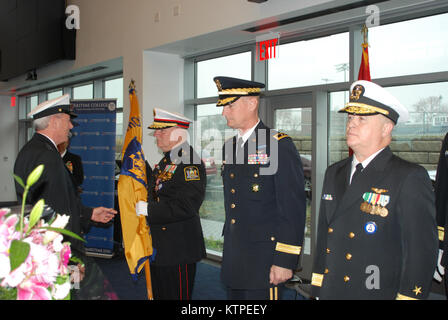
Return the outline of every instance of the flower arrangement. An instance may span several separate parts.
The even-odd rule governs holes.
[[[69,221],[69,215],[59,215],[47,222],[41,219],[44,208],[44,199],[39,200],[26,218],[24,214],[25,200],[29,189],[40,177],[44,169],[44,165],[39,165],[30,174],[25,185],[20,177],[14,176],[16,180],[24,189],[21,212],[20,216],[16,214],[12,214],[10,209],[0,209],[0,299],[35,300],[69,299],[71,286],[69,262],[71,258],[70,242],[63,242],[63,234],[84,241],[81,237],[67,230],[63,229]]]

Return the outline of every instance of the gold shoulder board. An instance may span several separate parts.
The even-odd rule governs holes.
[[[279,133],[281,132],[278,133],[273,136],[276,140],[280,140],[284,138],[289,137],[287,134],[283,133]]]

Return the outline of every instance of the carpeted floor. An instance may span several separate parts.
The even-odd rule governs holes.
[[[123,257],[115,257],[111,259],[94,258],[96,262],[101,269],[116,297],[121,300],[147,300],[146,287],[144,272],[143,271],[136,282],[131,278],[126,261]],[[197,269],[194,289],[192,299],[195,300],[226,300],[226,290],[220,279],[220,268],[207,262],[201,262],[197,264]],[[283,299],[290,300],[298,299],[294,290],[285,289],[283,295]]]

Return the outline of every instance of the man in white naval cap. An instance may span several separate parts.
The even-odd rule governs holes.
[[[394,155],[389,148],[392,131],[396,123],[408,121],[408,110],[385,89],[371,82],[362,80],[354,82],[350,89],[350,102],[338,112],[348,113],[346,128],[346,143],[354,151],[353,156],[333,164],[326,170],[322,193],[318,222],[318,231],[314,262],[312,270],[312,295],[321,299],[426,299],[430,291],[432,277],[435,269],[438,245],[436,230],[434,196],[430,179],[426,170],[417,164],[410,163]]]
[[[164,156],[154,168],[148,182],[148,189],[147,220],[151,231],[153,247],[156,253],[155,260],[151,262],[151,275],[154,299],[159,300],[188,300],[192,298],[192,294],[196,270],[196,263],[206,256],[204,240],[199,215],[199,210],[205,197],[206,179],[205,166],[198,155],[188,143],[188,129],[192,121],[182,115],[157,108],[154,111],[154,122],[147,128],[154,130],[154,134],[158,148],[162,151]]]
[[[25,181],[31,171],[42,163],[45,167],[41,177],[31,188],[26,200],[30,205],[43,198],[46,205],[50,206],[56,213],[69,215],[70,219],[66,228],[81,236],[89,230],[92,221],[100,223],[108,223],[117,212],[113,209],[101,207],[94,208],[86,207],[82,204],[69,172],[66,167],[57,149],[57,145],[67,141],[73,126],[71,119],[76,117],[72,110],[68,94],[60,97],[41,103],[27,115],[33,119],[33,125],[35,132],[31,140],[26,143],[19,153],[14,166],[14,173]],[[75,256],[82,256],[84,252],[83,242],[70,238],[71,246]],[[20,203],[24,189],[16,183],[16,192]]]

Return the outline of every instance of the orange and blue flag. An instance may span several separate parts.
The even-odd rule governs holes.
[[[119,204],[125,254],[131,275],[135,279],[143,267],[145,262],[153,257],[152,241],[149,228],[144,215],[137,215],[136,208],[136,204],[140,201],[147,202],[147,178],[146,165],[144,155],[142,148],[142,124],[138,101],[133,82],[131,82],[129,93],[130,103],[130,110],[129,121],[122,151],[122,166],[118,183],[118,192]]]
[[[370,69],[369,56],[368,47],[369,47],[367,34],[368,36],[368,29],[365,24],[360,32],[362,32],[364,37],[364,41],[361,46],[362,46],[362,53],[360,66],[358,74],[358,80],[364,80],[371,81]],[[349,156],[353,156],[353,151],[350,147],[349,150]]]

